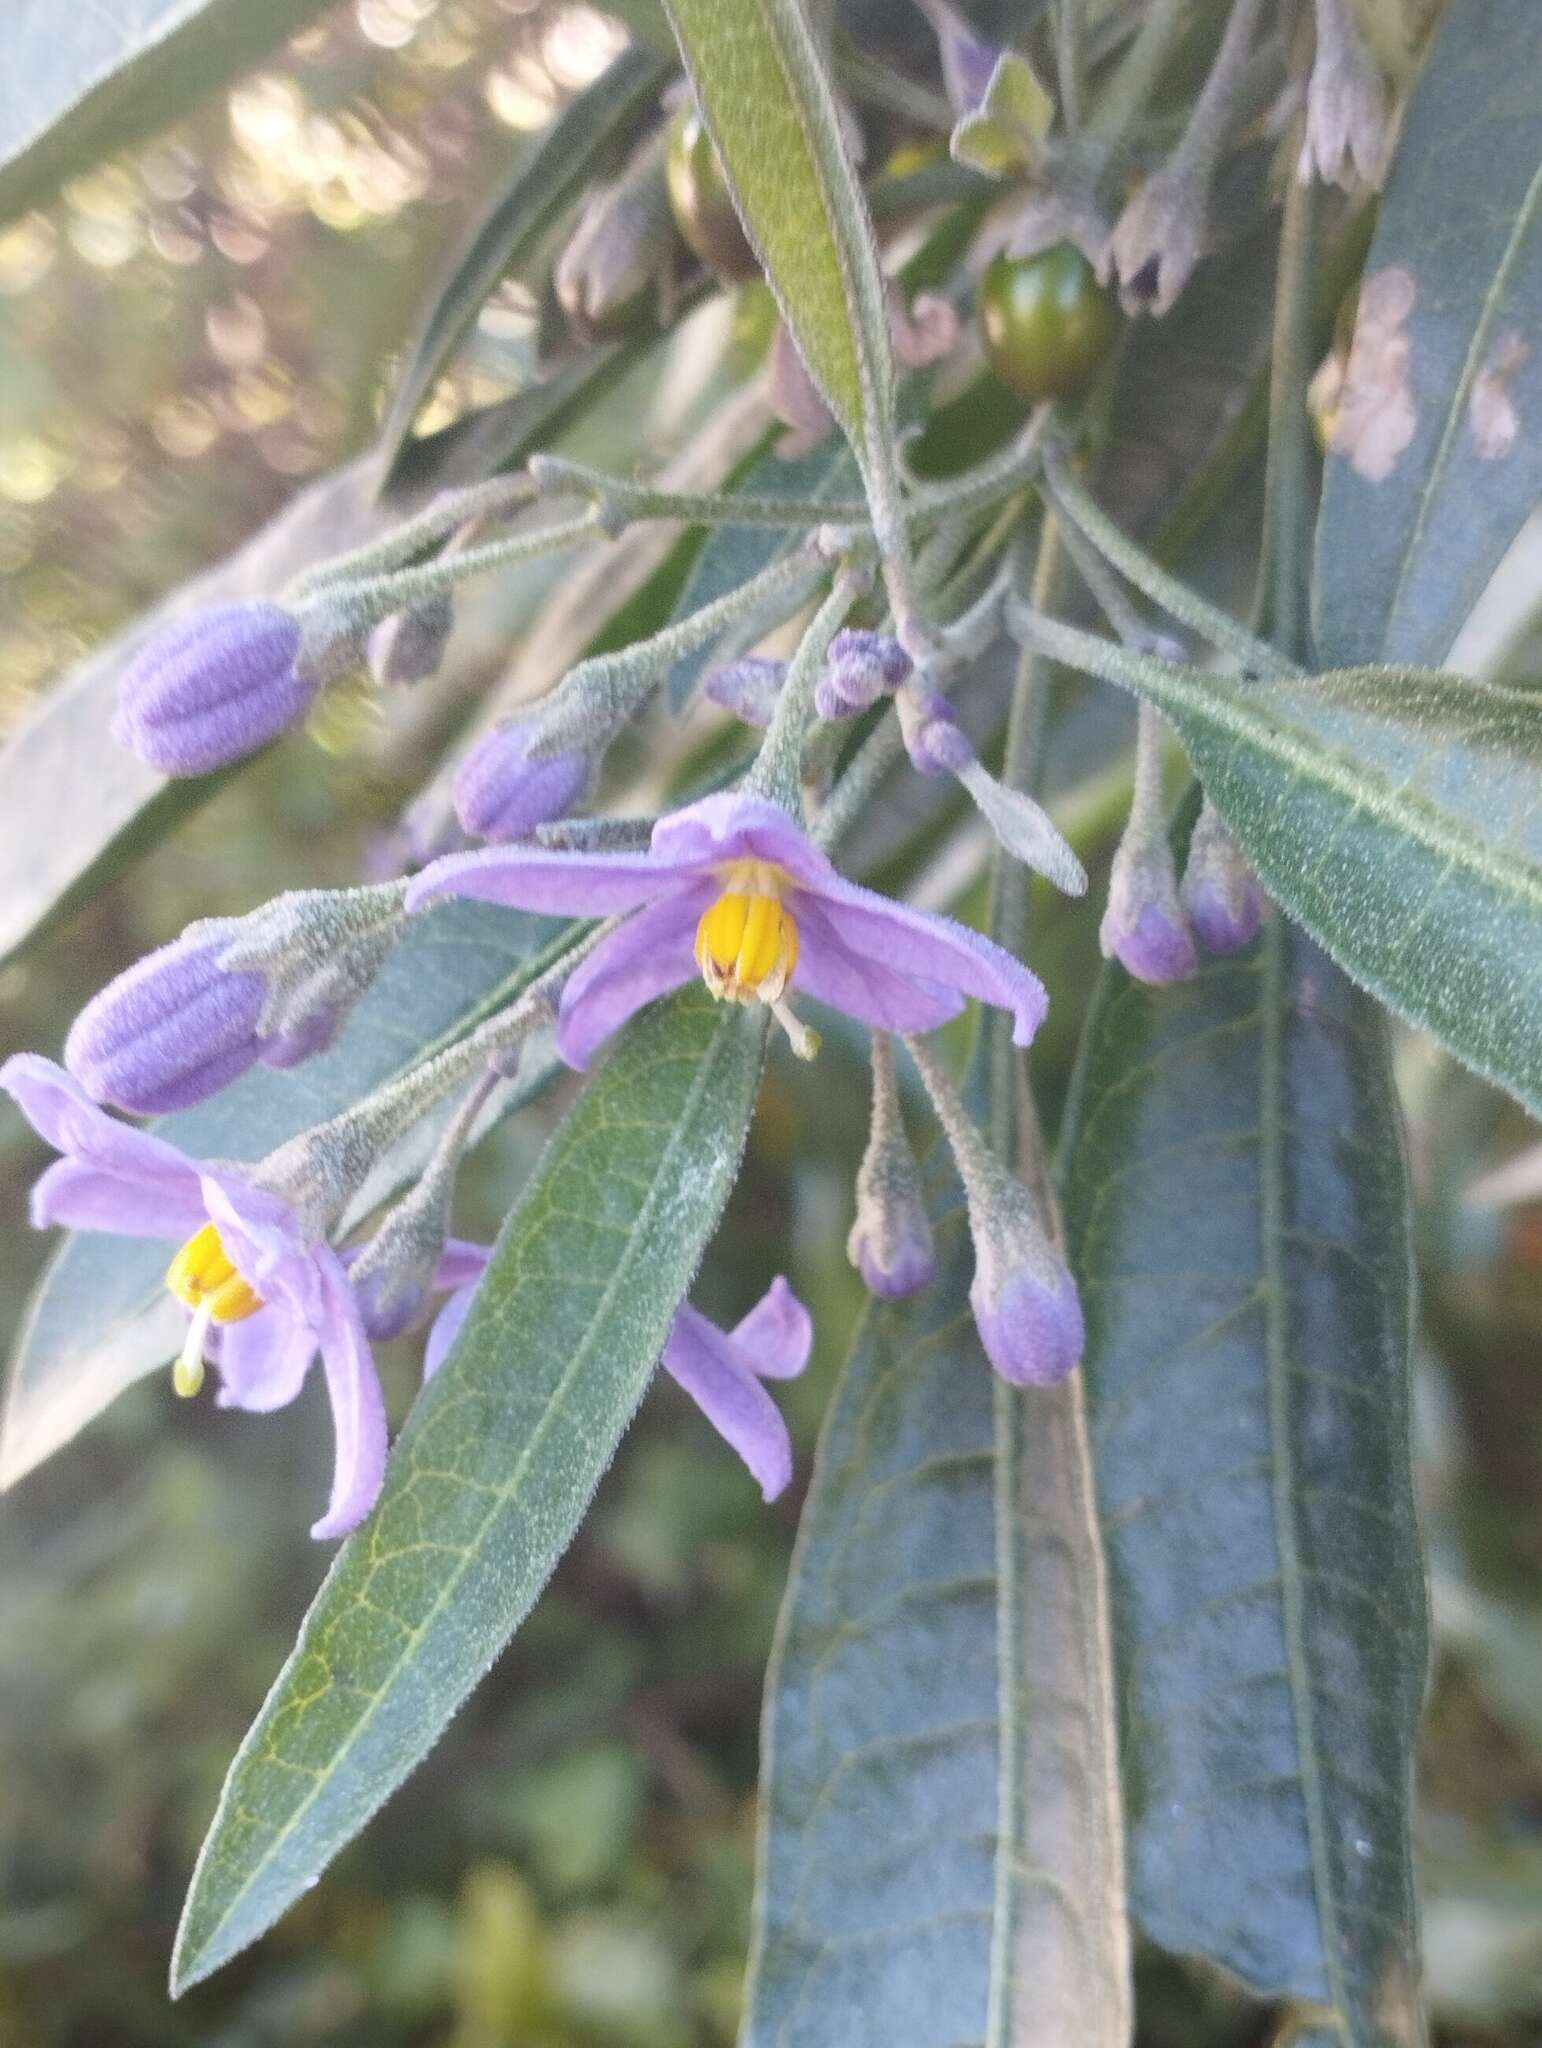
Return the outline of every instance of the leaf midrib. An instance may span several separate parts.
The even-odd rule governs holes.
[[[570,1390],[589,1356],[599,1330],[634,1261],[630,1247],[642,1238],[681,1147],[687,1146],[701,1098],[736,1025],[737,1012],[720,1017],[712,1040],[701,1058],[679,1120],[661,1156],[646,1197],[629,1231],[629,1248],[616,1267],[545,1410],[505,1482],[492,1491],[492,1504],[422,1621],[407,1633],[402,1650],[332,1761],[329,1777],[321,1778],[283,1824],[217,1920],[199,1951],[204,1967],[191,1974],[174,1970],[174,1992],[188,1989],[216,1966],[208,1961],[218,1937],[293,1834],[371,1724],[397,1676],[439,1618],[482,1547],[489,1528],[507,1508],[556,1415],[564,1409]],[[242,1763],[265,1723],[261,1717],[234,1761],[208,1840],[211,1847],[220,1837],[224,1805]],[[189,1917],[202,1867],[201,1858],[189,1900]],[[390,1791],[387,1787],[368,1809],[374,1813]],[[333,1571],[341,1571],[345,1554],[340,1554]],[[336,1682],[329,1668],[329,1692]]]

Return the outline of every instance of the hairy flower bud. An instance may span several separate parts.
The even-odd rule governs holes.
[[[441,665],[454,622],[453,598],[443,591],[381,621],[372,629],[367,644],[367,663],[373,679],[382,686],[412,684],[433,677]]]
[[[256,751],[305,715],[318,689],[319,675],[301,674],[302,628],[293,614],[269,602],[242,602],[199,611],[169,624],[138,650],[123,673],[111,732],[116,740],[161,772],[177,777],[208,773]]]
[[[262,1056],[259,1023],[267,993],[260,974],[224,971],[220,963],[234,921],[185,936],[141,959],[93,998],[76,1019],[66,1039],[64,1062],[93,1098],[136,1114],[159,1114],[191,1106],[234,1080]]]
[[[1243,950],[1255,939],[1267,914],[1268,902],[1242,851],[1223,820],[1207,800],[1194,827],[1179,898],[1200,943],[1208,953],[1226,955]]]
[[[489,841],[508,842],[527,837],[539,824],[562,817],[586,796],[593,776],[593,762],[588,752],[563,751],[544,756],[533,750],[541,728],[538,716],[508,721],[492,729],[468,751],[457,769],[452,790],[456,813],[466,832]]]
[[[837,720],[864,712],[883,695],[893,692],[911,673],[913,664],[910,656],[897,640],[882,632],[848,628],[837,633],[830,645],[823,671],[816,685],[815,704],[820,717]]]
[[[1085,1345],[1085,1327],[1079,1296],[1073,1279],[1035,1224],[1032,1234],[976,1234],[977,1273],[970,1289],[971,1306],[983,1346],[996,1372],[1014,1385],[1049,1385],[1066,1377],[1079,1364]]]
[[[928,1285],[935,1271],[935,1246],[918,1167],[905,1132],[893,1075],[893,1054],[886,1033],[873,1036],[873,1107],[870,1139],[856,1179],[856,1215],[847,1242],[847,1256],[872,1294],[887,1299],[908,1296]]]
[[[205,1100],[257,1062],[286,1068],[325,1048],[393,945],[401,917],[399,888],[295,892],[240,919],[204,920],[118,977],[85,1006],[65,1044],[65,1063],[94,1098],[137,1114],[160,1114]]]
[[[1178,896],[1172,861],[1164,843],[1129,854],[1124,846],[1116,856],[1111,874],[1108,901],[1098,933],[1104,958],[1117,958],[1135,979],[1151,985],[1166,985],[1192,977],[1198,964],[1194,939]]]
[[[1297,172],[1303,184],[1315,177],[1349,191],[1375,187],[1380,181],[1387,136],[1386,91],[1382,76],[1365,43],[1349,0],[1316,0],[1317,49],[1308,89],[1304,140]]]
[[[708,698],[747,723],[761,729],[769,726],[787,674],[788,662],[768,657],[743,656],[714,668],[707,676],[703,688]]]
[[[962,730],[952,706],[936,691],[924,685],[908,684],[897,692],[896,701],[904,744],[912,765],[921,773],[932,775],[944,773],[960,775],[978,759],[972,743]]]

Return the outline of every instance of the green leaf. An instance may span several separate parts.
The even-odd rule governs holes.
[[[826,1419],[767,1682],[759,1875],[744,2047],[846,2048],[858,2040],[900,2047],[1123,2048],[1130,2026],[1110,1687],[1097,1633],[1096,1542],[1079,1386],[1025,1394],[997,1382],[981,1349],[967,1302],[973,1248],[954,1192],[938,1210],[939,1276],[921,1297],[867,1309]]]
[[[1335,666],[1371,661],[1441,662],[1499,560],[1542,495],[1542,96],[1542,11],[1530,0],[1452,0],[1407,109],[1362,284],[1350,374],[1326,468],[1317,543],[1315,617],[1320,659]]]
[[[322,10],[327,0],[178,0],[134,0],[134,4],[61,7],[56,0],[9,0],[5,14],[5,62],[0,78],[0,222],[44,201],[59,184],[112,151],[126,147],[189,113],[199,99],[235,79]]]
[[[1120,1673],[1132,1913],[1164,1948],[1210,1958],[1262,1992],[1320,2003],[1336,2015],[1339,2048],[1416,2048],[1416,1911],[1407,1837],[1412,1753],[1426,1660],[1425,1600],[1410,1465],[1407,1192],[1382,1019],[1305,936],[1277,918],[1248,957],[1209,963],[1192,983],[1154,992],[1109,969],[1091,1012],[1064,1146],[1067,1243],[1086,1303],[1088,1400]]]
[[[1036,638],[1052,652],[1078,660],[1146,696],[1172,719],[1207,790],[1238,833],[1270,893],[1319,940],[1352,977],[1405,1019],[1434,1033],[1460,1058],[1542,1115],[1542,693],[1489,685],[1426,669],[1366,668],[1257,681],[1134,660],[1059,625]]]
[[[839,113],[799,0],[745,0],[729,9],[718,0],[665,0],[692,83],[741,216],[805,363],[868,475],[893,476],[894,381],[882,278],[866,205],[843,139]]]
[[[802,537],[797,531],[763,527],[720,527],[710,530],[675,605],[672,618],[679,621],[742,586],[797,545]],[[768,451],[733,485],[749,496],[836,500],[848,496],[856,480],[850,451],[840,439],[833,436],[818,447],[788,462]],[[684,712],[704,672],[736,650],[732,634],[682,656],[674,665],[668,681],[668,702],[675,713]]]
[[[475,1023],[560,925],[483,906],[456,903],[415,919],[333,1049],[289,1071],[255,1069],[209,1102],[160,1121],[154,1128],[197,1156],[258,1158],[280,1141],[352,1104],[414,1062],[429,1047]],[[68,1237],[39,1284],[10,1373],[0,1437],[0,1486],[10,1486],[72,1438],[128,1386],[166,1363],[178,1349],[184,1318],[163,1285],[170,1247],[160,1241],[84,1233]],[[526,1100],[553,1072],[553,1055],[524,1063],[516,1094]]]
[[[499,282],[528,261],[562,211],[575,199],[617,139],[655,102],[671,65],[658,52],[634,43],[622,51],[593,85],[577,96],[523,153],[500,192],[452,263],[435,293],[421,329],[407,351],[407,360],[382,429],[382,443],[397,460],[417,412],[457,343]]]
[[[628,1032],[557,1134],[500,1235],[492,1263],[453,1351],[419,1399],[394,1452],[376,1513],[343,1549],[309,1612],[296,1647],[234,1762],[192,1883],[173,1962],[173,1993],[185,1991],[258,1936],[295,1901],[417,1763],[523,1618],[570,1540],[646,1384],[736,1175],[761,1070],[766,1019],[714,1003],[699,985],[651,1008]]]

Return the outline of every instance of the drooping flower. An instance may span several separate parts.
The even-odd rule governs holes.
[[[566,815],[585,797],[593,775],[594,763],[585,752],[565,751],[547,756],[530,753],[539,729],[536,719],[510,720],[493,728],[469,750],[457,769],[452,790],[456,813],[463,829],[474,837],[503,843],[527,837],[537,825]]]
[[[886,1033],[874,1032],[872,1042],[873,1089],[870,1139],[857,1175],[855,1216],[847,1241],[847,1254],[871,1294],[897,1300],[929,1286],[936,1266],[935,1242],[925,1200],[920,1169],[906,1134],[895,1077],[892,1044]]]
[[[203,775],[255,751],[302,718],[318,691],[320,672],[301,674],[302,628],[294,614],[270,602],[243,602],[204,609],[174,621],[152,636],[131,659],[120,681],[112,737],[148,763],[173,778]]]
[[[386,1415],[369,1345],[340,1257],[324,1242],[313,1242],[295,1208],[240,1167],[189,1157],[165,1139],[122,1123],[97,1107],[69,1074],[43,1057],[20,1053],[0,1067],[0,1082],[41,1136],[63,1155],[43,1173],[32,1192],[33,1223],[181,1241],[167,1271],[167,1288],[191,1310],[187,1338],[173,1372],[178,1393],[194,1395],[202,1384],[206,1359],[220,1370],[225,1403],[264,1412],[293,1400],[317,1351],[321,1355],[334,1421],[337,1457],[328,1509],[311,1531],[318,1539],[343,1535],[363,1520],[379,1492],[386,1454]]]
[[[684,1389],[748,1467],[769,1502],[786,1487],[792,1472],[791,1443],[785,1423],[761,1381],[798,1376],[806,1365],[812,1342],[812,1319],[785,1279],[778,1275],[765,1295],[731,1331],[725,1331],[687,1302],[676,1312],[660,1362],[667,1373]],[[431,1327],[424,1359],[425,1379],[438,1370],[466,1318],[492,1248],[452,1239],[441,1260],[436,1282],[454,1289]]]
[[[448,896],[472,897],[524,909],[582,916],[633,913],[594,949],[563,987],[556,1044],[566,1063],[583,1070],[599,1046],[644,1004],[683,985],[699,972],[716,998],[768,1004],[803,1057],[812,1057],[819,1041],[789,1009],[788,994],[796,990],[883,1030],[929,1032],[958,1014],[969,995],[1010,1011],[1016,1044],[1027,1044],[1043,1018],[1047,998],[1037,978],[1004,949],[951,918],[920,912],[844,879],[785,811],[758,796],[719,792],[658,820],[647,853],[588,854],[533,848],[496,848],[437,861],[408,887],[409,911]]]

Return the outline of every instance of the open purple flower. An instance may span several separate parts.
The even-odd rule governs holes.
[[[584,961],[564,987],[558,1022],[557,1049],[570,1066],[585,1069],[597,1048],[645,1003],[683,985],[698,971],[718,999],[766,1002],[805,1058],[817,1050],[817,1038],[791,1012],[786,993],[793,989],[881,1029],[902,1033],[929,1032],[957,1015],[969,995],[1010,1011],[1016,1044],[1028,1043],[1046,1011],[1046,994],[1036,977],[1005,950],[954,920],[913,909],[845,880],[782,809],[756,796],[723,792],[702,799],[658,821],[647,853],[584,853],[513,847],[449,856],[428,867],[408,888],[409,911],[446,896],[478,898],[528,910],[583,916],[633,912]]]
[[[744,1461],[768,1502],[785,1489],[792,1472],[791,1444],[786,1425],[761,1381],[798,1376],[806,1365],[812,1342],[812,1320],[784,1277],[777,1276],[764,1296],[731,1331],[725,1331],[687,1303],[677,1311],[660,1361],[665,1371],[688,1393],[716,1429]],[[430,1330],[424,1361],[425,1379],[438,1370],[464,1322],[492,1248],[452,1239],[447,1245],[436,1275],[437,1284],[454,1288]]]
[[[0,1082],[41,1136],[63,1155],[37,1181],[30,1206],[34,1224],[183,1240],[166,1274],[168,1288],[192,1310],[187,1337],[173,1375],[179,1393],[197,1393],[207,1358],[222,1373],[224,1403],[265,1412],[293,1399],[317,1350],[322,1357],[336,1433],[336,1461],[329,1509],[311,1531],[318,1538],[341,1536],[364,1519],[379,1491],[387,1448],[385,1412],[368,1341],[340,1258],[327,1244],[311,1242],[292,1206],[233,1165],[192,1159],[162,1137],[123,1124],[96,1106],[71,1076],[46,1058],[22,1053],[0,1065]]]

